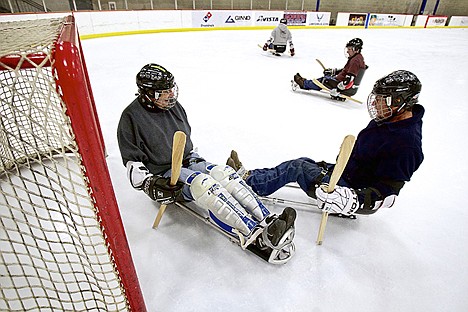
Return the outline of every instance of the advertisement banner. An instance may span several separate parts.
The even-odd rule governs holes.
[[[468,16],[452,16],[450,19],[449,26],[457,26],[468,27]]]
[[[307,15],[307,26],[329,26],[329,24],[331,16],[331,12],[308,12]]]
[[[366,21],[367,15],[368,14],[360,13],[350,13],[349,15],[348,22],[348,26],[364,26]]]
[[[277,12],[279,11],[273,12],[265,11],[255,12],[254,25],[257,26],[276,26],[278,25],[281,18],[283,18],[283,12]]]
[[[224,19],[224,25],[222,25],[226,27],[239,26],[252,26],[254,22],[253,20],[252,11],[224,11],[224,15],[223,13]]]
[[[284,18],[286,18],[288,23],[287,25],[290,26],[305,26],[307,21],[307,13],[305,12],[285,12],[284,14]]]
[[[370,13],[370,16],[368,24],[369,27],[376,26],[403,26],[405,25],[406,15],[390,14],[382,14]]]
[[[253,26],[253,19],[251,11],[210,11],[196,11],[192,12],[192,28],[215,27],[225,27],[248,26]]]
[[[201,28],[206,27],[214,27],[218,26],[219,28],[219,19],[216,13],[216,12],[213,11],[213,13],[209,11],[196,11],[192,12],[192,27],[196,28],[201,27]]]
[[[425,26],[428,27],[444,27],[447,21],[448,17],[446,16],[428,16],[427,21]]]

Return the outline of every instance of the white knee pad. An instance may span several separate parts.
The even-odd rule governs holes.
[[[209,175],[199,172],[195,172],[187,178],[186,183],[190,185],[190,190],[194,199],[196,204],[205,209],[209,210],[217,219],[227,225],[240,231],[243,235],[248,236],[255,227],[257,223],[248,217],[247,214],[240,204],[230,195],[228,191]]]
[[[261,221],[270,214],[269,210],[264,205],[258,197],[239,175],[235,171],[234,169],[229,166],[223,165],[209,165],[207,169],[212,177],[217,181],[257,220]]]

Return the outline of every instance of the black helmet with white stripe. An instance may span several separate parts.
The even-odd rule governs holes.
[[[145,105],[148,109],[155,109],[156,107],[160,109],[167,110],[173,107],[176,103],[178,95],[178,88],[174,80],[174,76],[166,69],[160,65],[151,63],[144,66],[139,72],[136,77],[136,83],[138,87],[140,102]]]
[[[361,52],[361,51],[363,47],[363,41],[359,38],[353,38],[355,39],[351,39],[346,45],[346,48],[351,47],[352,47],[355,52]]]
[[[376,82],[371,93],[368,98],[368,110],[371,117],[372,118],[377,121],[381,121],[386,120],[395,114],[398,114],[406,110],[410,110],[418,101],[418,99],[422,86],[420,81],[415,74],[406,70],[397,70],[378,80]],[[392,107],[397,108],[395,111]]]

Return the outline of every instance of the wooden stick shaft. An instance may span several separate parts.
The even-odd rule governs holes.
[[[167,207],[167,205],[166,204],[162,204],[159,209],[158,212],[158,213],[152,227],[155,229],[159,226],[160,221]]]
[[[323,241],[323,237],[325,230],[328,218],[328,212],[323,212],[322,215],[321,222],[319,228],[318,236],[316,241],[317,245],[321,245]]]
[[[173,140],[172,157],[171,177],[170,184],[175,186],[180,175],[181,169],[186,140],[186,136],[184,132],[180,131],[175,132]],[[156,229],[157,228],[164,213],[167,207],[167,204],[162,204],[159,210],[155,220],[153,224],[153,228]]]
[[[344,139],[340,148],[340,151],[333,171],[326,191],[329,193],[333,192],[345,168],[351,154],[355,141],[355,137],[351,135],[347,135]],[[317,245],[321,245],[323,241],[323,237],[327,222],[328,218],[328,212],[323,212],[320,225],[316,243]]]

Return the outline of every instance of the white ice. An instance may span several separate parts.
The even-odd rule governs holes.
[[[142,291],[149,311],[335,311],[468,311],[468,228],[467,187],[468,81],[468,29],[329,29],[292,30],[297,56],[269,56],[256,46],[269,38],[270,30],[189,32],[136,35],[86,40],[82,42],[108,154],[107,161]],[[236,149],[247,169],[273,166],[285,160],[304,156],[333,163],[344,135],[358,133],[369,121],[366,106],[350,102],[333,102],[324,94],[304,94],[291,92],[290,81],[297,71],[304,77],[321,77],[322,70],[315,59],[319,59],[328,67],[341,67],[345,65],[344,44],[355,36],[364,40],[363,54],[369,67],[356,98],[365,102],[374,82],[394,70],[405,69],[414,72],[424,84],[420,100],[426,109],[423,128],[424,163],[403,189],[393,208],[353,220],[329,218],[323,245],[315,244],[321,213],[316,209],[297,206],[296,243],[297,254],[289,263],[279,266],[271,265],[244,251],[207,225],[172,206],[168,208],[157,231],[150,228],[159,208],[144,193],[133,190],[126,178],[126,171],[121,161],[116,138],[116,130],[121,112],[134,99],[136,74],[144,64],[154,62],[167,67],[175,76],[180,89],[179,100],[187,111],[192,128],[192,139],[200,154],[213,163],[224,163],[231,150]],[[296,200],[308,200],[304,194],[295,189],[283,189],[273,196]],[[273,212],[280,213],[284,206],[269,206]]]

